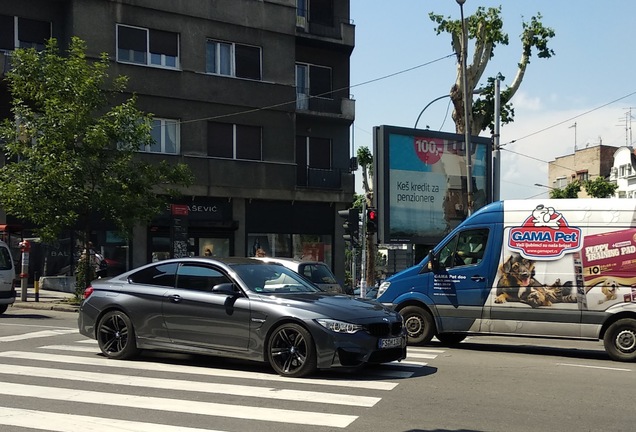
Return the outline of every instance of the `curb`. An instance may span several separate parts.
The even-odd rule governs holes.
[[[79,312],[79,305],[71,305],[66,303],[56,302],[28,302],[16,301],[12,306],[13,308],[24,309],[51,310],[55,311],[70,312]]]

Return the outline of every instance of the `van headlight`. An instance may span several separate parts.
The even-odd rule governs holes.
[[[376,298],[378,298],[382,295],[383,295],[386,290],[388,289],[391,284],[390,282],[385,281],[380,284]]]
[[[322,326],[327,329],[336,333],[350,334],[354,334],[358,331],[363,329],[363,326],[346,322],[328,319],[317,319],[316,321]]]

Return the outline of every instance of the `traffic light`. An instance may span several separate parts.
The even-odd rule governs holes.
[[[339,216],[345,219],[345,222],[343,223],[344,233],[343,237],[345,241],[351,243],[352,246],[356,246],[358,243],[359,231],[359,213],[358,209],[350,208],[351,209],[337,211]]]
[[[374,208],[368,208],[366,211],[366,229],[368,234],[373,234],[377,232],[378,228],[378,217],[377,210]]]

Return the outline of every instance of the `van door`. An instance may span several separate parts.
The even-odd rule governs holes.
[[[439,249],[436,257],[439,263],[439,269],[434,272],[434,280],[431,294],[439,317],[438,332],[452,332],[479,331],[480,322],[491,283],[490,260],[484,259],[490,244],[489,237],[493,235],[492,230],[487,227],[481,228],[469,228],[457,233]]]
[[[581,337],[581,296],[577,294],[577,287],[581,285],[581,262],[580,253],[573,253],[554,260],[535,260],[523,257],[518,253],[504,247],[500,257],[498,273],[488,300],[488,319],[481,332],[503,334],[572,337]]]

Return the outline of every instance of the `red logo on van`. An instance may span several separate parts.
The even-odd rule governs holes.
[[[519,251],[525,258],[542,259],[551,259],[558,258],[567,253],[575,252],[581,249],[581,229],[574,227],[570,227],[564,217],[552,207],[547,207],[539,204],[532,212],[531,216],[524,221],[523,225],[510,230],[508,241],[508,248]]]

